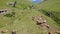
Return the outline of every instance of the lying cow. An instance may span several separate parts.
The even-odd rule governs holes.
[[[8,5],[10,5],[14,7],[15,7],[15,6],[17,2],[16,1],[14,2],[9,2]]]
[[[55,32],[58,34],[60,34],[60,31]]]
[[[1,33],[7,33],[9,31],[5,29],[6,30],[2,30]]]
[[[4,10],[0,10],[0,13],[4,13],[7,12],[7,9],[2,9]]]
[[[7,4],[13,6],[14,2],[10,2]]]

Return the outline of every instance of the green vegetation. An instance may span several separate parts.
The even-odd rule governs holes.
[[[15,12],[10,12],[12,13],[9,13],[3,16],[10,17],[11,17],[15,15]]]
[[[60,12],[58,11],[50,11],[42,10],[42,13],[51,18],[55,21],[56,21],[56,22],[60,27],[60,17],[59,19],[60,15]]]

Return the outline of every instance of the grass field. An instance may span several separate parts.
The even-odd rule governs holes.
[[[41,3],[37,4],[36,5],[32,3],[27,0],[17,0],[17,1],[17,4],[16,7],[13,7],[6,4],[9,2],[10,2],[14,1],[12,2],[16,1],[16,0],[0,0],[0,10],[4,9],[8,9],[8,12],[3,14],[0,14],[0,34],[1,34],[1,30],[6,29],[8,30],[8,33],[6,34],[11,34],[11,32],[14,28],[15,29],[17,30],[17,34],[45,34],[47,33],[43,31],[45,30],[42,30],[37,24],[36,26],[36,22],[31,20],[31,16],[41,15],[42,16],[47,20],[49,25],[50,25],[56,29],[60,29],[60,0],[47,0]],[[46,16],[42,10],[44,10],[46,12],[49,11],[47,12],[51,11],[53,15],[51,16],[53,17],[48,17],[47,14]],[[35,9],[26,9],[30,6],[28,5],[34,5],[35,7]],[[12,17],[3,16],[7,14],[12,14],[12,12],[16,13],[13,15],[12,16]],[[25,10],[22,9],[26,8],[25,9]],[[38,12],[38,10],[39,10],[39,11]],[[58,19],[57,20],[57,18],[58,18]],[[56,20],[56,21],[55,22],[55,20]],[[48,31],[49,31],[49,30],[48,29]]]

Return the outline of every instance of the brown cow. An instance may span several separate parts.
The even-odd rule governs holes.
[[[9,31],[5,29],[5,30],[0,31],[3,33],[7,33]]]
[[[48,34],[54,34],[52,32],[48,32]]]
[[[60,34],[60,31],[55,32],[58,34]]]
[[[16,30],[14,30],[13,29],[12,34],[16,34]]]

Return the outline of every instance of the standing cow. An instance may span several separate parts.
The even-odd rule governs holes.
[[[47,34],[54,34],[52,32],[48,32]]]
[[[16,30],[14,30],[13,29],[12,34],[16,34]]]

